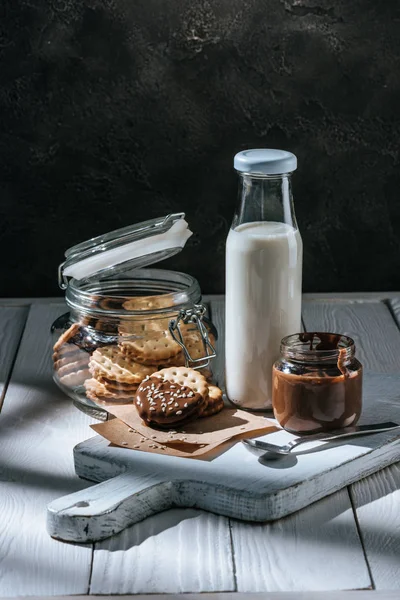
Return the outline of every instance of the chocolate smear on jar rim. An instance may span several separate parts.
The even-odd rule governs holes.
[[[299,355],[304,357],[305,362],[311,353],[316,357],[329,358],[330,353],[333,359],[337,353],[337,367],[344,377],[349,377],[350,373],[345,363],[351,354],[354,354],[355,348],[354,340],[348,336],[342,334],[326,332],[303,332],[298,335],[298,341],[304,344],[308,344],[308,350],[303,350],[298,347],[295,348]],[[290,349],[290,343],[292,337],[295,342],[295,336],[288,336],[282,340],[283,347]]]

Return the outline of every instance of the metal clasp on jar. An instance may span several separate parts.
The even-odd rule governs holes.
[[[179,344],[183,351],[185,356],[186,366],[190,366],[194,369],[201,369],[209,366],[210,360],[216,357],[216,351],[210,341],[208,331],[203,321],[203,318],[206,312],[206,308],[202,305],[194,305],[193,309],[182,309],[177,318],[170,321],[169,326],[169,330],[174,340]],[[191,356],[185,344],[180,327],[181,322],[187,324],[192,323],[196,325],[201,337],[205,352],[205,356],[196,359]]]

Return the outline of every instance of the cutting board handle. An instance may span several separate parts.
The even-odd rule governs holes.
[[[52,537],[65,541],[69,541],[85,543],[104,539],[109,537],[155,513],[168,509],[173,505],[174,484],[155,476],[146,476],[140,477],[134,471],[129,471],[106,481],[60,498],[50,503],[47,508],[47,530]]]

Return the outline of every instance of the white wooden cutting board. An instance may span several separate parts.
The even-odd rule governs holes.
[[[270,461],[252,455],[241,442],[211,462],[171,457],[112,447],[101,436],[96,436],[76,446],[74,450],[75,470],[80,477],[101,483],[54,501],[48,506],[48,531],[53,537],[67,541],[84,542],[104,539],[153,514],[174,507],[195,507],[231,517],[251,521],[265,521],[278,519],[296,511],[400,459],[400,431],[396,431],[354,438],[334,444],[313,443],[299,447],[298,451],[287,457]],[[364,381],[363,414],[359,424],[368,424],[391,421],[400,423],[400,375],[366,375]],[[260,438],[275,443],[285,443],[295,436],[281,430]]]

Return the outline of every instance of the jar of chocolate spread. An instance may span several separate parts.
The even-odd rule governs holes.
[[[362,366],[355,356],[355,344],[351,338],[340,334],[315,332],[294,334],[284,338],[281,343],[281,358],[273,365],[272,398],[274,414],[280,425],[290,432],[299,433],[314,433],[338,429],[353,425],[358,421],[362,406]]]

